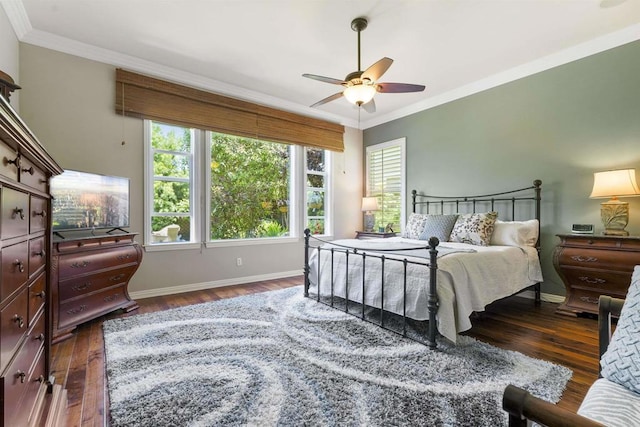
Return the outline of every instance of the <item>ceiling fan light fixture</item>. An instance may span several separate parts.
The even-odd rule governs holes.
[[[350,102],[358,106],[368,103],[374,96],[376,92],[376,88],[374,85],[364,84],[360,84],[352,85],[347,87],[343,92],[344,97]]]

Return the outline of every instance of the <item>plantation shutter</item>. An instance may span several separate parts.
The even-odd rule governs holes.
[[[405,169],[404,162],[404,138],[377,146],[372,146],[367,149],[367,195],[378,198],[379,210],[375,212],[376,224],[384,226],[392,222],[394,231],[400,231],[404,224],[405,187],[404,182]]]
[[[116,102],[115,109],[117,114],[164,122],[177,125],[202,129],[275,142],[300,145],[342,152],[344,148],[343,135],[345,126],[215,94],[123,70],[116,69]]]

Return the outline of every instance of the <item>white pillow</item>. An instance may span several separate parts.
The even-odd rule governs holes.
[[[494,225],[494,229],[490,243],[491,245],[512,246],[519,246],[517,247],[527,246],[534,247],[538,238],[539,228],[539,224],[537,219],[531,219],[533,220],[521,221],[503,221],[497,220]]]

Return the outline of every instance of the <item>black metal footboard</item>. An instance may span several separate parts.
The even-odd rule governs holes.
[[[348,271],[345,275],[345,288],[344,311],[381,327],[422,343],[432,349],[436,348],[437,325],[436,316],[438,309],[437,284],[437,247],[440,241],[434,237],[428,239],[428,246],[414,249],[427,249],[429,253],[429,262],[421,262],[410,260],[406,258],[386,257],[385,252],[391,253],[399,251],[395,249],[386,249],[366,250],[325,241],[311,235],[310,230],[306,228],[305,233],[304,297],[309,297],[310,277],[309,255],[311,250],[318,251],[318,278],[316,298],[318,302],[334,307],[334,260],[336,255],[345,257],[345,263],[347,270],[349,266],[349,257],[361,257],[362,281],[361,285],[362,297],[361,309],[359,314],[349,310],[349,285],[355,286],[359,284],[349,284]],[[407,335],[407,268],[410,264],[423,266],[429,269],[429,280],[427,305],[428,313],[428,327],[425,341],[422,336]],[[403,308],[401,318],[402,324],[401,331],[387,326],[384,319],[385,311],[385,279],[384,270],[387,262],[401,263],[403,268],[403,281],[402,285],[403,301]],[[366,304],[366,294],[372,290],[367,289],[365,276],[368,257],[379,260],[382,271],[380,278],[380,307],[372,307],[380,311],[379,322],[365,316]],[[331,261],[331,290],[328,301],[322,298],[320,290],[321,268],[321,255],[323,251],[329,252]],[[310,239],[319,242],[317,246],[310,246]],[[323,243],[330,243],[329,247],[323,247]],[[408,249],[402,249],[403,253]],[[397,283],[390,286],[398,286]]]

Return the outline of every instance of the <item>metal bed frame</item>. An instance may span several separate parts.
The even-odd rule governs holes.
[[[331,267],[331,291],[328,303],[321,296],[319,283],[316,301],[335,308],[334,281],[334,255],[344,254],[347,270],[349,266],[348,257],[354,256],[362,258],[362,302],[360,312],[356,313],[349,310],[349,287],[348,274],[346,274],[344,311],[383,328],[422,343],[433,349],[437,348],[436,337],[438,333],[436,318],[438,308],[437,285],[437,259],[439,240],[435,237],[430,238],[427,245],[409,249],[427,249],[429,253],[429,262],[421,262],[387,257],[385,253],[393,253],[398,249],[377,250],[373,253],[358,248],[326,241],[312,235],[309,229],[305,229],[304,278],[304,296],[309,298],[310,274],[309,258],[310,250],[316,250],[319,258],[321,251],[330,251]],[[415,214],[418,207],[423,205],[427,215],[432,209],[443,215],[444,211],[460,212],[461,208],[469,213],[475,213],[479,205],[486,211],[488,205],[490,210],[495,210],[497,205],[507,205],[510,209],[511,221],[516,219],[516,203],[533,201],[535,217],[540,224],[541,180],[535,180],[532,186],[503,192],[473,196],[434,196],[419,194],[416,190],[412,190],[412,210]],[[406,300],[407,268],[409,264],[422,265],[429,269],[429,283],[427,305],[428,313],[427,341],[407,334]],[[401,331],[388,327],[384,320],[384,270],[386,262],[399,262],[403,264],[403,300],[402,327]],[[381,297],[381,307],[373,307],[381,311],[379,320],[375,321],[365,316],[365,288],[366,258],[375,258],[380,260],[382,270],[380,287]],[[535,303],[540,304],[540,282],[533,286],[535,295]],[[540,232],[535,247],[540,255]],[[320,281],[321,269],[318,261],[318,283]],[[316,247],[310,245],[311,239],[319,243]],[[325,243],[329,243],[331,247],[321,247]],[[522,195],[527,192],[533,195]]]

